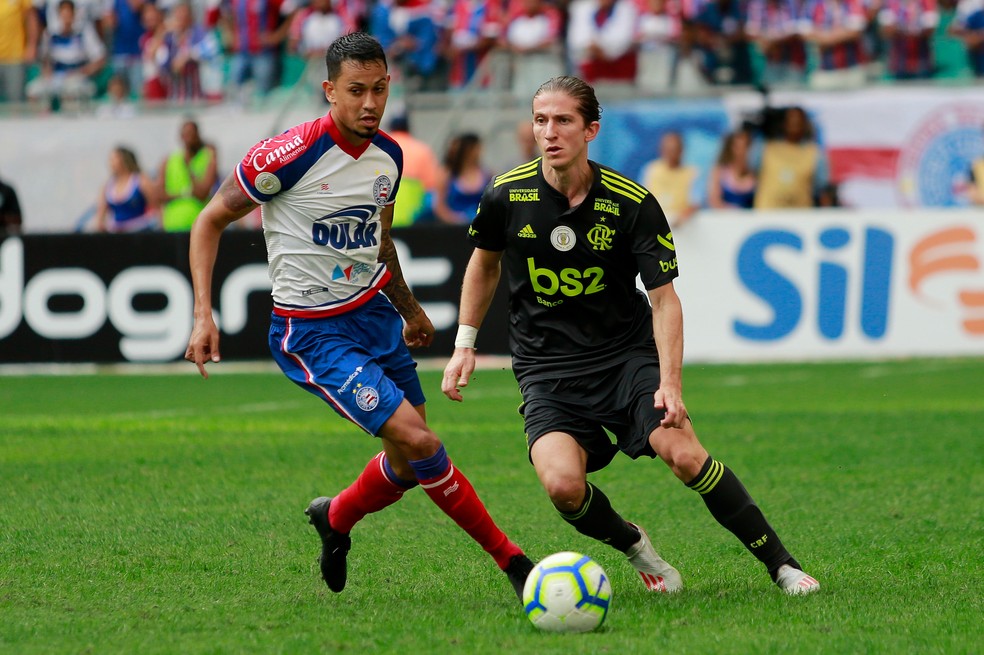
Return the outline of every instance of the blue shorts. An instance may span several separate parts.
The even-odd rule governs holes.
[[[341,416],[351,421],[370,434],[377,436],[383,424],[394,414],[404,398],[414,407],[426,402],[416,371],[416,364],[403,340],[403,322],[397,311],[382,294],[377,294],[373,299],[353,311],[333,317],[314,319],[272,317],[269,338],[270,348],[277,363],[289,379],[326,402]]]

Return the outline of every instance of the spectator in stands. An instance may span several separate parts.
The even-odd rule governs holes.
[[[27,67],[35,60],[40,33],[40,26],[37,15],[31,4],[31,0],[9,0],[0,7],[0,101],[13,102],[23,102]]]
[[[132,232],[152,230],[160,227],[159,216],[155,204],[155,190],[149,178],[141,172],[136,156],[129,148],[118,146],[110,154],[108,162],[110,177],[98,199],[94,223],[95,230],[99,232]]]
[[[145,0],[107,0],[106,10],[102,18],[103,34],[111,45],[110,56],[110,67],[114,74],[121,74],[127,77],[127,88],[137,90],[142,87],[142,66],[140,42],[144,29],[141,23],[141,15]]]
[[[104,31],[102,22],[105,12],[105,5],[107,0],[74,0],[75,10],[73,21],[73,27],[77,30],[82,30],[86,25],[90,25],[99,35]],[[61,0],[35,0],[35,8],[38,13],[43,29],[49,32],[57,30],[60,23],[59,17]]]
[[[58,26],[55,30],[46,33],[42,42],[42,75],[31,81],[26,88],[28,98],[49,103],[55,98],[60,102],[78,102],[90,99],[97,92],[94,77],[105,65],[106,51],[93,26],[85,22],[82,28],[76,28],[74,0],[59,0]]]
[[[969,65],[976,77],[984,77],[984,0],[960,0],[957,5],[956,13],[950,28],[951,33],[961,39],[967,51]]]
[[[878,20],[879,14],[885,4],[885,0],[861,0],[865,17],[865,27],[862,33],[862,42],[861,49],[865,53],[867,76],[869,80],[879,80],[883,78],[885,73],[886,45],[884,36]]]
[[[452,88],[461,88],[469,83],[489,53],[496,45],[502,33],[504,17],[500,0],[454,0],[450,10],[446,27],[449,36],[448,53],[450,68],[450,84]],[[481,87],[488,84],[489,76],[487,71],[480,81]]]
[[[759,179],[754,204],[754,209],[787,209],[834,205],[827,158],[821,147],[815,140],[813,126],[805,110],[799,107],[791,107],[785,111],[781,137],[767,141],[761,149],[759,162],[753,161],[753,167],[759,171]]]
[[[640,12],[637,23],[636,40],[638,62],[636,86],[644,91],[654,93],[667,93],[675,82],[675,72],[678,54],[677,50],[682,28],[681,16],[676,4],[666,0],[640,0]]]
[[[129,119],[137,115],[136,105],[131,101],[127,78],[124,73],[116,73],[108,80],[105,101],[99,105],[96,114],[99,118],[114,119]]]
[[[169,77],[167,67],[168,52],[164,42],[167,33],[167,29],[162,11],[156,4],[148,2],[142,7],[141,20],[144,32],[140,40],[142,67],[142,98],[145,102],[152,103],[164,101],[168,96],[168,85]]]
[[[712,169],[709,176],[707,198],[709,207],[715,209],[750,209],[753,205],[757,181],[755,171],[751,168],[749,158],[751,142],[751,135],[743,128],[729,133],[725,137],[716,164]]]
[[[320,83],[324,78],[324,58],[328,47],[336,38],[356,30],[352,18],[336,10],[332,0],[311,0],[310,4],[295,14],[288,34],[288,49],[305,60],[305,73],[308,85],[320,89]],[[318,96],[323,103],[329,103],[321,91]]]
[[[223,34],[223,39],[231,56],[229,74],[239,102],[247,103],[249,96],[247,82],[252,80],[259,94],[264,97],[276,86],[281,47],[285,45],[295,4],[284,0],[221,0],[217,9],[210,12],[210,21],[216,21]]]
[[[643,184],[655,197],[664,211],[671,226],[678,226],[687,222],[700,207],[702,198],[696,183],[699,173],[698,169],[694,166],[684,164],[684,139],[680,132],[672,130],[663,134],[660,141],[658,158],[650,162],[643,168],[642,175]]]
[[[817,49],[818,67],[811,73],[809,81],[811,86],[818,89],[859,88],[865,84],[867,55],[864,50],[862,36],[867,24],[867,16],[862,0],[813,0],[808,6],[803,19],[804,38]]]
[[[169,78],[168,89],[168,98],[176,102],[202,101],[206,96],[203,86],[203,74],[212,59],[219,55],[219,44],[212,31],[205,29],[203,25],[195,24],[191,6],[186,0],[182,0],[172,7],[169,17],[170,26],[165,35],[163,45],[167,54],[166,66]]]
[[[395,206],[393,222],[394,227],[405,226],[432,218],[434,195],[439,184],[440,166],[437,157],[430,146],[410,133],[408,118],[404,115],[398,115],[391,122],[388,133],[403,149],[403,173],[400,180],[399,201]]]
[[[373,6],[369,21],[370,31],[383,46],[395,77],[402,77],[409,90],[434,91],[446,89],[446,78],[440,53],[441,36],[437,8],[428,0],[377,0]]]
[[[174,151],[160,166],[157,194],[163,204],[162,211],[162,222],[165,231],[188,231],[201,211],[213,194],[217,179],[217,156],[215,148],[202,140],[197,123],[192,120],[185,120],[180,129],[182,146]]]
[[[514,97],[524,99],[532,96],[543,81],[563,74],[562,39],[563,17],[559,10],[545,0],[516,0],[509,5],[501,46],[511,54],[511,89]]]
[[[703,53],[707,76],[717,84],[748,84],[752,82],[752,71],[749,45],[745,32],[747,14],[744,1],[739,0],[710,0],[701,7],[694,20],[697,27],[698,43]]]
[[[23,220],[22,213],[17,194],[14,188],[3,180],[0,180],[0,236],[7,236],[19,234],[21,232]]]
[[[878,14],[878,23],[888,48],[888,71],[892,77],[898,80],[929,79],[934,75],[934,65],[932,47],[932,38],[939,23],[939,17],[936,0],[884,0],[883,5]]]
[[[567,38],[568,52],[575,70],[586,82],[634,82],[637,74],[637,56],[635,48],[635,37],[638,12],[634,0],[573,0],[570,5]]]
[[[352,19],[336,10],[331,0],[311,0],[308,6],[297,12],[293,18],[288,37],[289,50],[308,60],[314,60],[323,63],[326,50],[333,40],[356,29]],[[323,76],[319,70],[319,79]]]
[[[803,0],[750,0],[748,8],[748,17],[746,25],[746,33],[759,50],[764,64],[759,80],[767,86],[782,85],[799,85],[806,81],[806,64],[807,60],[805,44],[800,29],[800,16],[803,9]]]
[[[712,81],[708,76],[703,52],[699,46],[699,30],[697,24],[690,18],[683,18],[681,22],[681,28],[679,40],[677,46],[677,55],[673,72],[673,84],[674,90],[686,93],[694,93],[706,90]]]
[[[435,197],[434,212],[439,221],[446,224],[467,224],[475,217],[482,194],[492,175],[482,164],[482,143],[480,137],[473,133],[464,133],[453,138],[446,151]]]

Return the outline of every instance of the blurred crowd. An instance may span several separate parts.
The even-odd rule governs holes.
[[[7,0],[0,5],[0,99],[31,103],[41,111],[104,97],[105,112],[121,116],[133,110],[130,101],[180,103],[226,100],[240,101],[278,88],[309,59],[319,80],[323,74],[319,63],[329,42],[352,30],[367,30],[383,42],[397,78],[411,90],[450,90],[502,82],[523,100],[544,80],[561,73],[574,73],[589,81],[631,85],[649,93],[689,91],[715,85],[802,84],[817,88],[851,88],[875,79],[928,79],[941,73],[937,53],[959,48],[964,71],[984,77],[984,0],[192,0]]]
[[[179,132],[179,144],[151,172],[142,167],[137,152],[123,144],[114,146],[107,157],[105,181],[97,188],[91,209],[76,227],[76,231],[116,233],[129,233],[155,231],[188,232],[198,215],[217,190],[220,182],[216,147],[202,138],[197,121],[187,119],[182,122]],[[13,186],[0,179],[0,236],[18,234],[22,231],[25,220],[17,193]],[[243,219],[242,227],[259,227],[257,215]]]
[[[671,129],[662,133],[654,146],[654,156],[635,177],[657,198],[673,228],[686,223],[701,209],[749,210],[800,209],[840,206],[828,159],[808,112],[797,106],[770,109],[764,125],[747,121],[722,136],[716,160],[705,170],[687,161],[685,134]],[[90,232],[188,231],[222,180],[215,146],[204,140],[195,121],[189,118],[180,125],[178,145],[151,171],[142,168],[133,149],[118,144],[108,153],[106,182],[98,189],[93,208],[75,229]],[[416,224],[465,225],[475,216],[483,190],[494,176],[540,156],[530,120],[521,120],[515,127],[512,161],[498,171],[484,162],[482,136],[471,132],[453,134],[440,157],[427,143],[412,135],[406,114],[397,114],[387,132],[403,147],[404,167],[393,223],[397,228]],[[0,235],[20,233],[24,219],[15,189],[0,179]],[[971,162],[961,194],[968,205],[984,206],[984,154]],[[257,229],[261,225],[258,211],[236,223],[238,228]]]

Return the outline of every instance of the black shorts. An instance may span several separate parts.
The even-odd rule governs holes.
[[[608,465],[619,450],[634,459],[644,456],[657,457],[649,442],[649,436],[660,424],[666,413],[653,407],[653,395],[660,385],[659,365],[655,358],[637,357],[605,370],[584,375],[553,380],[536,380],[521,385],[523,403],[518,411],[524,416],[528,447],[545,434],[556,431],[570,434],[588,454],[587,472],[597,471]],[[608,432],[615,436],[614,444]]]

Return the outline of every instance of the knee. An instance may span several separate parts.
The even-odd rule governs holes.
[[[695,479],[700,472],[703,465],[707,458],[707,453],[697,441],[678,441],[665,444],[658,452],[659,456],[670,468],[676,477],[683,482],[687,483]]]
[[[541,482],[551,501],[558,511],[569,513],[577,511],[583,504],[586,488],[584,479],[565,475],[548,475],[541,477]]]
[[[691,482],[698,476],[707,457],[707,452],[687,452],[676,458],[672,462],[668,462],[675,476],[681,481],[685,483]]]
[[[422,460],[432,456],[441,448],[442,443],[438,436],[425,425],[408,428],[400,433],[399,437],[392,440],[406,459],[410,461]],[[396,474],[402,474],[399,470]]]

